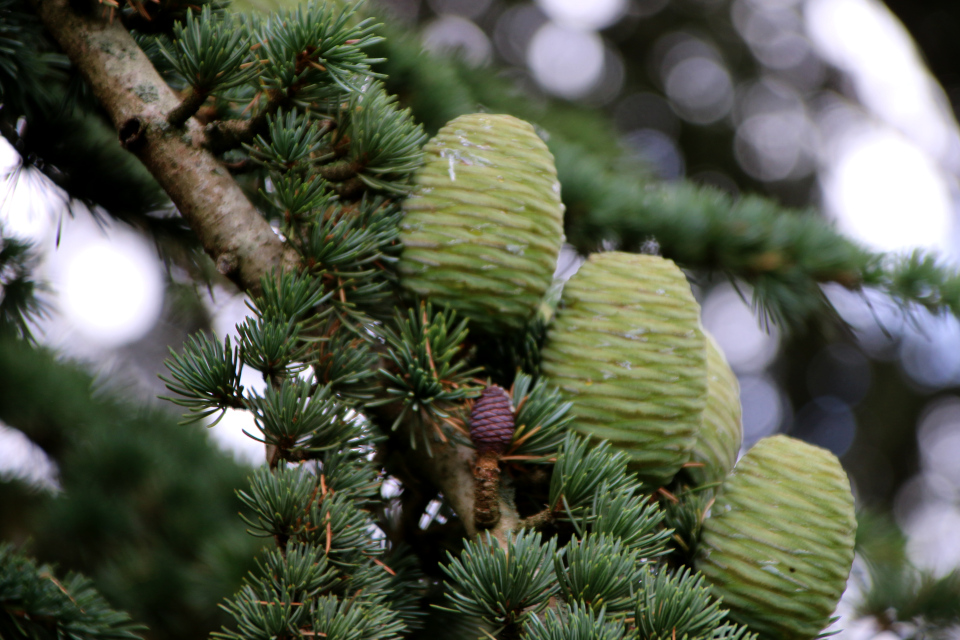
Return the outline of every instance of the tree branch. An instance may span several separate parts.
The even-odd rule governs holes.
[[[160,76],[121,23],[92,15],[78,15],[67,0],[31,0],[42,22],[73,63],[78,68],[109,115],[117,131],[121,145],[136,155],[161,185],[193,229],[207,252],[215,260],[218,271],[252,294],[259,293],[261,276],[274,270],[295,268],[299,261],[296,252],[284,246],[267,222],[247,199],[225,167],[203,146],[206,136],[200,124],[193,118],[187,119],[183,128],[171,126],[167,118],[181,102]],[[473,472],[475,450],[462,445],[449,443],[435,447],[432,456],[421,450],[406,452],[412,464],[443,493],[462,521],[468,536],[473,537],[478,529],[474,521],[475,483]],[[503,543],[507,534],[519,525],[510,487],[502,487],[499,498],[500,519],[491,531]]]
[[[270,226],[250,202],[222,164],[198,143],[204,138],[200,125],[193,118],[187,121],[184,129],[169,126],[167,115],[177,108],[179,101],[120,22],[98,17],[96,8],[88,16],[74,12],[69,0],[30,0],[43,24],[90,85],[94,94],[106,110],[118,133],[122,145],[137,156],[166,192],[197,235],[203,247],[216,263],[217,270],[245,290],[255,294],[260,291],[260,276],[275,270],[294,268],[298,262],[297,254],[281,242]]]

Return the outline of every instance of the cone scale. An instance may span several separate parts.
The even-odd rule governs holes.
[[[416,190],[404,203],[405,217],[400,230],[404,248],[399,264],[402,285],[409,291],[460,312],[470,318],[471,324],[496,334],[522,328],[533,315],[551,282],[562,240],[563,207],[552,155],[530,124],[508,115],[472,114],[451,120],[425,147],[425,164],[415,177]]]
[[[700,466],[689,466],[686,473],[696,486],[718,483],[724,479],[734,466],[741,446],[743,435],[738,381],[713,337],[704,330],[707,352],[707,384],[708,394],[699,435],[691,453],[690,462]]]
[[[560,308],[543,348],[542,374],[572,402],[573,428],[586,435],[606,439],[630,456],[632,467],[648,482],[666,484],[689,458],[699,432],[707,395],[706,350],[699,318],[699,309],[684,275],[673,262],[656,256],[609,252],[592,255],[564,287]]]
[[[847,476],[835,456],[824,449],[781,435],[761,440],[737,464],[731,475],[726,479],[703,527],[700,551],[696,565],[729,610],[732,620],[748,625],[763,640],[812,640],[826,627],[844,590],[853,559],[856,524],[853,501]]]

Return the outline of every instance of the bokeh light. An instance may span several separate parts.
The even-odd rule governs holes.
[[[492,44],[482,29],[468,18],[456,15],[443,15],[430,23],[424,29],[422,39],[424,48],[428,50],[439,54],[460,56],[467,63],[474,66],[481,66],[487,64],[492,58]]]
[[[720,54],[716,48],[704,41],[685,32],[675,32],[662,37],[655,45],[653,59],[665,92],[672,106],[683,119],[701,125],[714,123],[725,117],[730,111],[734,102],[733,82]]]
[[[734,145],[734,149],[737,160],[747,173],[760,180],[771,181],[800,178],[809,174],[815,169],[815,159],[819,142],[816,127],[807,115],[807,110],[803,100],[796,90],[784,82],[772,77],[763,77],[757,81],[738,87],[735,118],[738,122]]]
[[[829,450],[839,457],[844,455],[853,443],[856,433],[856,419],[851,408],[847,403],[832,395],[818,397],[807,403],[797,411],[790,434],[793,436]]]
[[[919,420],[918,437],[921,471],[902,486],[895,499],[895,514],[899,523],[909,535],[908,551],[912,560],[922,567],[932,570],[938,575],[943,575],[960,565],[960,538],[955,534],[960,526],[960,465],[956,464],[960,456],[960,398],[950,395],[933,400],[924,409]]]
[[[581,101],[585,106],[599,107],[609,104],[617,98],[622,90],[625,78],[625,66],[619,51],[604,44],[604,52],[603,69],[600,77],[588,94],[582,97]]]
[[[140,339],[152,328],[158,317],[163,303],[164,286],[160,263],[153,247],[137,234],[119,227],[110,228],[109,233],[100,233],[96,230],[83,230],[72,224],[61,244],[60,250],[51,256],[52,283],[58,294],[58,305],[65,318],[86,338],[104,347],[114,347]]]
[[[713,288],[702,304],[703,325],[714,337],[722,349],[732,369],[738,373],[755,373],[763,370],[773,361],[779,351],[779,331],[772,325],[767,332],[760,325],[756,315],[751,307],[732,285],[726,283]],[[751,294],[750,287],[741,285],[740,290],[748,299]]]
[[[840,229],[880,250],[893,251],[924,247],[949,250],[953,223],[953,205],[948,185],[930,157],[911,141],[891,130],[873,129],[852,133],[840,147],[835,160],[828,166],[823,178],[826,211],[838,219]]]
[[[746,450],[759,440],[776,432],[786,423],[789,417],[789,405],[775,381],[769,375],[747,375],[739,377],[740,395],[742,410],[742,423],[744,435],[742,449]]]
[[[755,115],[747,118],[736,130],[735,155],[745,171],[759,180],[772,181],[801,177],[810,173],[813,168],[809,151],[813,146],[810,140],[816,135],[809,121],[801,111],[782,111]]]
[[[568,99],[582,98],[589,94],[600,81],[604,72],[605,48],[602,40],[598,34],[568,27],[552,22],[547,22],[538,29],[531,39],[527,53],[527,61],[538,83],[549,92]]]
[[[7,481],[14,478],[21,480],[34,487],[52,491],[59,489],[58,474],[58,469],[56,465],[45,452],[22,432],[16,429],[11,428],[0,422],[0,481]]]
[[[731,7],[731,17],[736,28],[755,56],[762,64],[771,69],[781,70],[795,68],[804,63],[812,55],[812,45],[803,33],[803,19],[794,3],[776,2],[756,2],[748,0],[736,0]]]
[[[710,124],[723,118],[731,109],[733,102],[733,89],[730,74],[720,62],[707,57],[695,56],[680,61],[670,69],[665,78],[665,91],[683,118],[698,124]]]
[[[819,53],[831,63],[846,72],[853,82],[858,97],[871,112],[906,135],[911,141],[940,162],[949,162],[955,172],[960,162],[958,133],[943,92],[927,71],[911,38],[904,27],[881,3],[870,0],[809,0],[804,7],[808,32]]]
[[[568,27],[585,30],[598,30],[616,23],[624,14],[629,6],[627,0],[591,0],[587,3],[583,0],[536,0],[537,4],[553,21]]]
[[[933,390],[950,386],[960,385],[960,323],[955,316],[933,316],[924,312],[918,312],[915,321],[906,325],[900,347],[901,366],[911,380],[926,390]]]
[[[547,16],[533,4],[519,4],[508,8],[497,19],[493,32],[493,40],[500,55],[509,63],[516,65],[526,65],[527,59],[527,49],[530,41],[539,28],[545,24],[548,20]]]

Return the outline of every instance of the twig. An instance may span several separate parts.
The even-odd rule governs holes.
[[[174,127],[180,127],[199,110],[208,97],[207,93],[203,91],[198,91],[193,88],[190,88],[177,107],[176,107],[167,115],[167,120],[170,125]]]

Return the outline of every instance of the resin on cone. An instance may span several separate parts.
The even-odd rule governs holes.
[[[856,525],[854,505],[847,476],[836,457],[827,450],[781,435],[760,440],[738,463],[724,483],[704,525],[697,565],[735,621],[746,624],[764,640],[812,640],[828,625],[845,586],[853,560]]]
[[[425,164],[415,177],[416,190],[404,203],[405,215],[400,234],[404,247],[399,264],[402,285],[408,290],[465,314],[474,325],[496,334],[521,328],[531,319],[551,282],[563,237],[563,208],[553,157],[530,124],[508,115],[473,114],[458,117],[443,127],[425,147]]]
[[[631,466],[647,481],[665,485],[688,460],[699,431],[707,396],[706,349],[699,317],[699,307],[681,270],[671,261],[656,256],[609,252],[593,254],[565,285],[554,325],[549,330],[543,351],[542,372],[573,404],[574,428],[583,434],[608,440],[631,458]]]
[[[704,330],[707,352],[707,385],[708,393],[700,433],[691,453],[690,463],[695,463],[700,466],[689,466],[686,473],[697,487],[721,482],[735,465],[741,445],[743,435],[738,381],[713,337]]]

